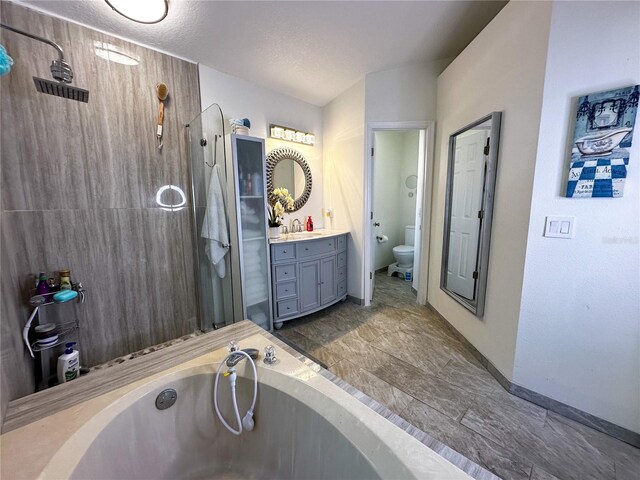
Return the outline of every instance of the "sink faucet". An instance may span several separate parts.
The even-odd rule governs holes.
[[[292,231],[292,233],[297,232],[301,232],[303,231],[302,224],[300,220],[296,218],[296,219],[293,220],[291,229]],[[296,221],[297,223],[297,228],[296,225]]]

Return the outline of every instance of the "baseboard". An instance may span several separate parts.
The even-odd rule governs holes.
[[[625,442],[636,447],[640,448],[640,434],[556,400],[517,384],[509,380],[479,351],[442,315],[428,302],[427,306],[460,341],[471,351],[474,356],[500,384],[507,392],[549,410]]]
[[[386,266],[375,270],[375,274],[380,273],[388,271],[388,266]]]
[[[365,302],[364,299],[349,295],[347,295],[347,300],[352,303],[362,306],[366,303]]]

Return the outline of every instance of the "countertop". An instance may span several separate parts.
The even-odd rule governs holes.
[[[302,232],[283,234],[277,239],[269,239],[269,243],[273,244],[295,242],[314,240],[342,235],[351,233],[345,230],[318,229],[311,232]]]

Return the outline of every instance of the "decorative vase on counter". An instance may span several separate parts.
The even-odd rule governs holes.
[[[269,227],[269,238],[272,239],[276,239],[280,238],[281,232],[281,227],[279,226],[275,227]]]

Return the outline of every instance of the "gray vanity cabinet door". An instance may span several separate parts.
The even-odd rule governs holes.
[[[320,307],[320,261],[314,260],[315,261],[300,262],[299,267],[299,283],[300,313]]]
[[[337,294],[336,275],[336,255],[319,260],[320,262],[320,303],[323,305],[336,299]]]

